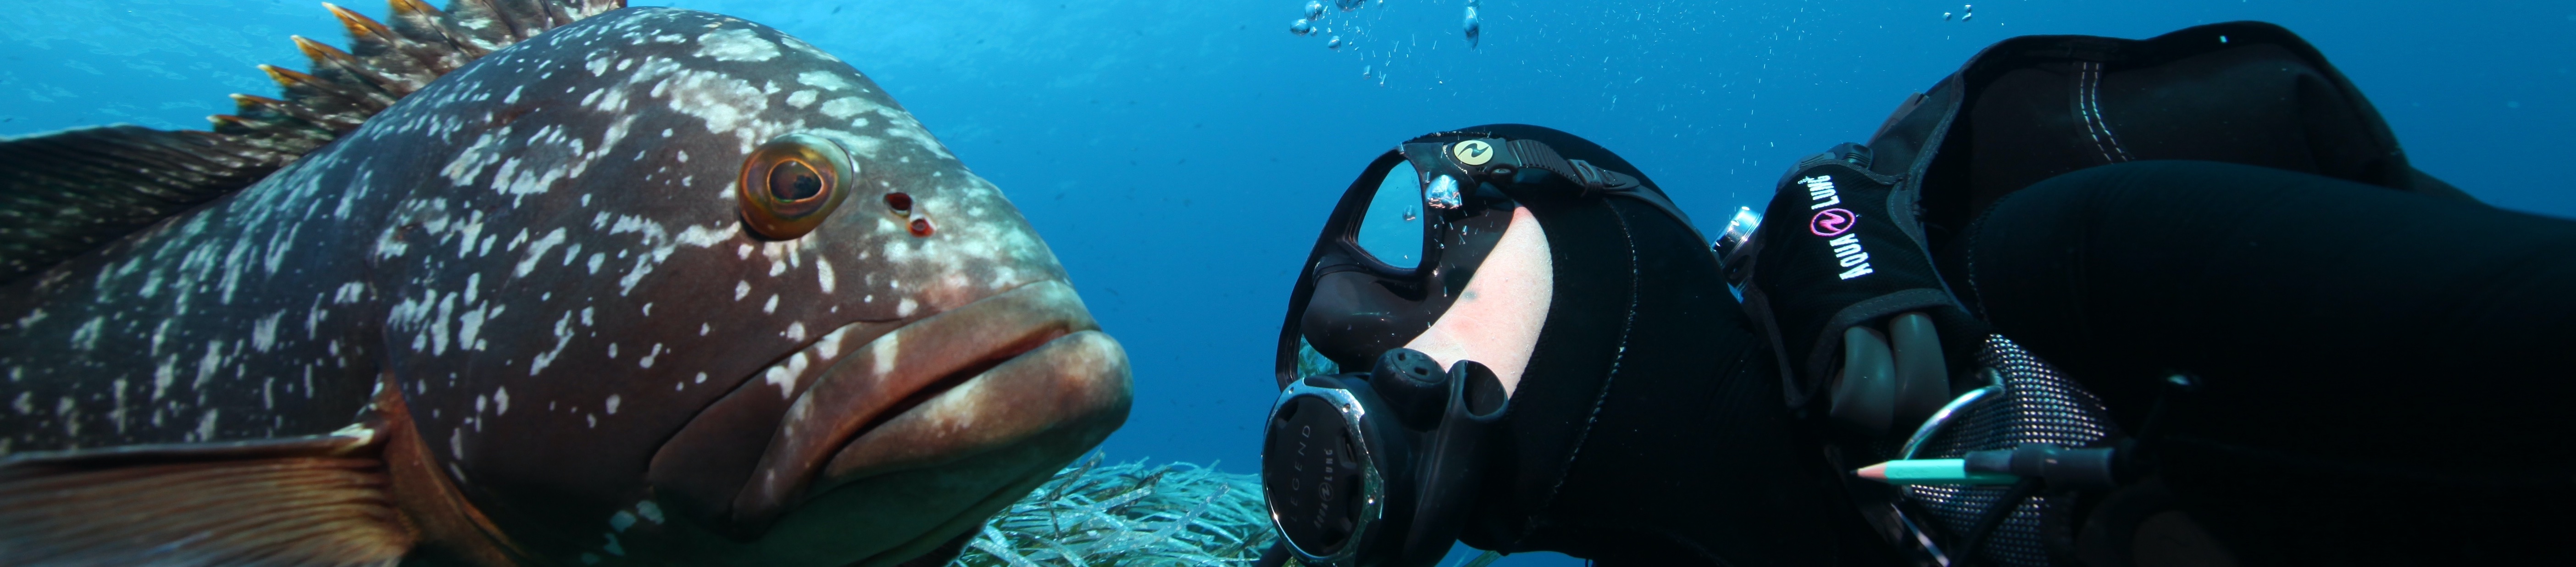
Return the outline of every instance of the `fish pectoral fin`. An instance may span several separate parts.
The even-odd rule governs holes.
[[[239,442],[152,445],[20,454],[0,459],[0,566],[118,565],[197,566],[274,565],[389,566],[397,564],[416,539],[392,499],[383,461],[372,453],[382,445],[372,432]]]

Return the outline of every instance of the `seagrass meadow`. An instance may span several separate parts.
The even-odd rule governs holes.
[[[1142,461],[1107,464],[1099,452],[1072,466],[1066,467],[1026,498],[994,517],[950,566],[954,567],[1071,567],[1249,565],[1274,538],[1256,476],[1229,473],[1188,463],[1146,464]]]

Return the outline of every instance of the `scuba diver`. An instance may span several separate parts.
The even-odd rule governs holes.
[[[1280,538],[1263,562],[1350,567],[1430,566],[1456,542],[1498,552],[1555,551],[1609,565],[1872,565],[2113,566],[2549,562],[2576,559],[2556,538],[2576,527],[2576,423],[2561,417],[2576,388],[2576,222],[2494,209],[2410,166],[2375,109],[2307,43],[2275,25],[2236,21],[2141,40],[2039,35],[2003,41],[1899,108],[1866,144],[1843,144],[1794,166],[1762,214],[1740,211],[1712,246],[1645,173],[1594,143],[1545,127],[1497,123],[1419,136],[1369,162],[1336,205],[1297,280],[1279,338],[1261,479]]]

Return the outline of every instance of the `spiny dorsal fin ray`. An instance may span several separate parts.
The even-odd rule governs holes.
[[[293,39],[312,64],[310,74],[266,65],[260,66],[283,90],[277,98],[235,95],[237,114],[211,116],[212,131],[167,132],[132,126],[89,128],[0,140],[0,284],[8,283],[253,183],[307,153],[358,128],[369,117],[472,60],[555,27],[624,7],[624,0],[454,0],[443,13],[418,0],[391,0],[392,26],[326,3],[351,34],[351,48],[346,51],[299,37]]]

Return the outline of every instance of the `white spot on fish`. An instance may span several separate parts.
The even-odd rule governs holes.
[[[86,321],[73,332],[71,338],[72,345],[79,350],[86,351],[92,350],[100,334],[104,318],[95,317]],[[273,336],[274,321],[269,321],[268,325]]]
[[[812,351],[818,353],[819,359],[827,361],[841,354],[840,344],[849,329],[845,327],[826,334],[818,340]]]
[[[873,358],[873,373],[879,376],[889,375],[894,369],[900,352],[899,343],[900,330],[896,330],[881,337],[870,344],[870,353]]]
[[[879,110],[884,107],[866,99],[855,97],[830,100],[822,104],[818,110],[828,116],[838,119],[848,119],[860,114]]]
[[[765,303],[762,311],[766,314],[774,314],[779,303],[779,295],[773,294]]]
[[[798,82],[808,85],[828,90],[844,90],[851,89],[854,85],[838,74],[825,71],[807,71],[799,74],[797,78]]]
[[[694,55],[722,61],[764,61],[778,56],[780,51],[776,43],[760,38],[756,32],[748,29],[735,29],[712,32],[698,37],[701,47]]]
[[[552,362],[558,356],[569,343],[572,337],[571,333],[572,313],[566,311],[555,325],[554,331],[558,342],[551,351],[535,355],[531,363],[530,376],[536,376]]]
[[[826,294],[834,293],[836,275],[828,259],[817,258],[818,281],[821,291]]]
[[[783,365],[773,365],[765,372],[764,381],[781,389],[782,399],[792,399],[797,385],[809,362],[805,353],[800,352],[790,357]]]
[[[719,227],[710,227],[690,226],[684,229],[675,239],[677,243],[697,247],[710,247],[731,239],[735,232]],[[747,258],[747,251],[743,254]]]
[[[557,228],[532,242],[528,252],[514,270],[514,276],[523,277],[531,273],[537,264],[545,255],[552,248],[565,242],[566,238],[565,229]]]
[[[201,417],[195,433],[195,439],[199,441],[211,441],[215,439],[216,430],[220,408],[208,408]],[[70,402],[67,397],[64,402]],[[69,413],[67,410],[61,413]]]
[[[619,395],[611,394],[605,401],[605,409],[608,414],[613,415],[617,412],[621,404],[622,400]]]
[[[747,281],[739,281],[735,291],[735,300],[738,301],[746,297],[750,293],[751,289]]]

